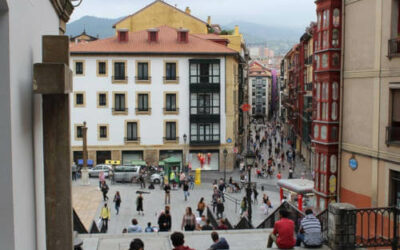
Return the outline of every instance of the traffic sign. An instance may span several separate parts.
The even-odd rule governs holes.
[[[227,143],[232,143],[232,139],[230,138],[228,138],[227,141]]]
[[[249,111],[251,109],[251,105],[249,104],[243,104],[241,107],[242,111],[245,112]]]

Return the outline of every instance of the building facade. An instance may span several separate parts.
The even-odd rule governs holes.
[[[251,105],[251,116],[256,117],[268,118],[270,102],[271,98],[270,99],[271,77],[272,77],[271,70],[266,68],[256,61],[250,62],[249,71],[249,102]]]
[[[120,160],[122,164],[129,164],[134,160],[143,160],[150,164],[157,165],[159,161],[171,156],[179,157],[193,169],[201,167],[207,170],[221,170],[225,165],[225,161],[222,152],[225,148],[229,151],[226,162],[226,169],[232,170],[234,163],[234,147],[238,142],[238,116],[235,112],[235,108],[238,104],[238,53],[218,43],[189,34],[188,30],[176,29],[167,26],[135,32],[119,31],[118,36],[88,43],[71,45],[71,64],[74,68],[74,91],[71,120],[71,137],[74,161],[81,158],[81,127],[84,120],[88,123],[88,157],[98,164],[108,160]]]
[[[400,87],[399,18],[399,1],[395,0],[383,1],[374,0],[370,1],[360,0],[362,1],[345,1],[343,8],[345,13],[343,39],[344,52],[342,89],[341,146],[339,158],[340,164],[340,201],[353,204],[358,207],[369,207],[400,206],[399,176],[400,170],[400,150],[399,146],[400,136]]]

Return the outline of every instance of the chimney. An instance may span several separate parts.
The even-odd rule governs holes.
[[[118,41],[121,42],[128,42],[129,40],[129,35],[128,31],[130,31],[126,28],[120,28],[122,29],[118,29],[117,34],[118,32]]]
[[[177,38],[178,42],[184,43],[188,43],[189,41],[189,31],[188,29],[180,28],[177,31]]]
[[[147,29],[148,35],[148,42],[158,42],[158,37],[159,29],[155,28],[150,28],[152,29]]]
[[[237,36],[239,36],[239,26],[237,25],[235,25],[234,31],[234,35]]]
[[[185,12],[186,13],[190,15],[191,13],[191,11],[189,7],[186,7]]]
[[[211,26],[211,16],[208,16],[207,22],[209,26],[210,24]]]

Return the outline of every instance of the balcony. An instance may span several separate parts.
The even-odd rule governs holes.
[[[179,114],[179,108],[174,108],[168,107],[170,108],[163,108],[163,113],[166,114]]]
[[[140,143],[140,137],[124,137],[124,142],[127,143]]]
[[[138,107],[140,108],[135,108],[135,113],[138,115],[147,115],[151,114],[151,108],[149,107],[145,108],[141,107],[143,108]]]
[[[151,76],[146,76],[148,77],[141,76],[143,77],[136,76],[135,78],[135,82],[138,83],[151,83]]]
[[[190,145],[199,145],[203,146],[210,145],[219,145],[220,143],[220,135],[218,134],[211,134],[209,135],[191,135],[190,141]]]
[[[117,108],[112,108],[112,114],[115,115],[127,115],[128,113],[128,108],[124,107],[121,107]]]
[[[175,83],[179,83],[179,76],[171,77],[164,76],[163,79],[164,84]]]
[[[393,58],[394,57],[400,57],[400,38],[393,38],[395,39],[390,39],[388,42],[388,55],[389,59]]]
[[[386,145],[399,145],[400,147],[400,127],[386,127]]]
[[[163,137],[164,144],[165,143],[179,143],[179,137]]]
[[[112,82],[115,83],[127,83],[128,81],[128,76],[122,75],[118,75],[110,77],[112,78]]]

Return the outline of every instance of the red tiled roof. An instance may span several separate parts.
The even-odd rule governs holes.
[[[229,40],[216,34],[192,34],[195,36],[199,37],[203,39],[210,40],[214,40],[229,41]]]
[[[192,14],[187,13],[184,11],[180,10],[180,9],[165,2],[160,0],[157,0],[149,4],[143,8],[132,14],[120,20],[112,26],[115,28],[117,24],[127,19],[128,18],[137,14],[152,6],[153,5],[158,2],[165,4],[167,6],[176,10],[193,18],[199,21],[205,23],[203,24],[208,25],[207,23],[200,19],[191,15]]]
[[[189,34],[189,41],[185,43],[178,42],[177,37],[177,30],[167,26],[161,26],[159,29],[158,42],[148,42],[148,35],[146,30],[135,32],[129,32],[129,42],[119,42],[117,36],[85,43],[85,42],[70,45],[70,52],[73,54],[88,53],[93,54],[116,53],[121,54],[125,53],[130,54],[191,54],[237,54],[237,52],[225,46],[206,39],[201,38],[198,36]]]

